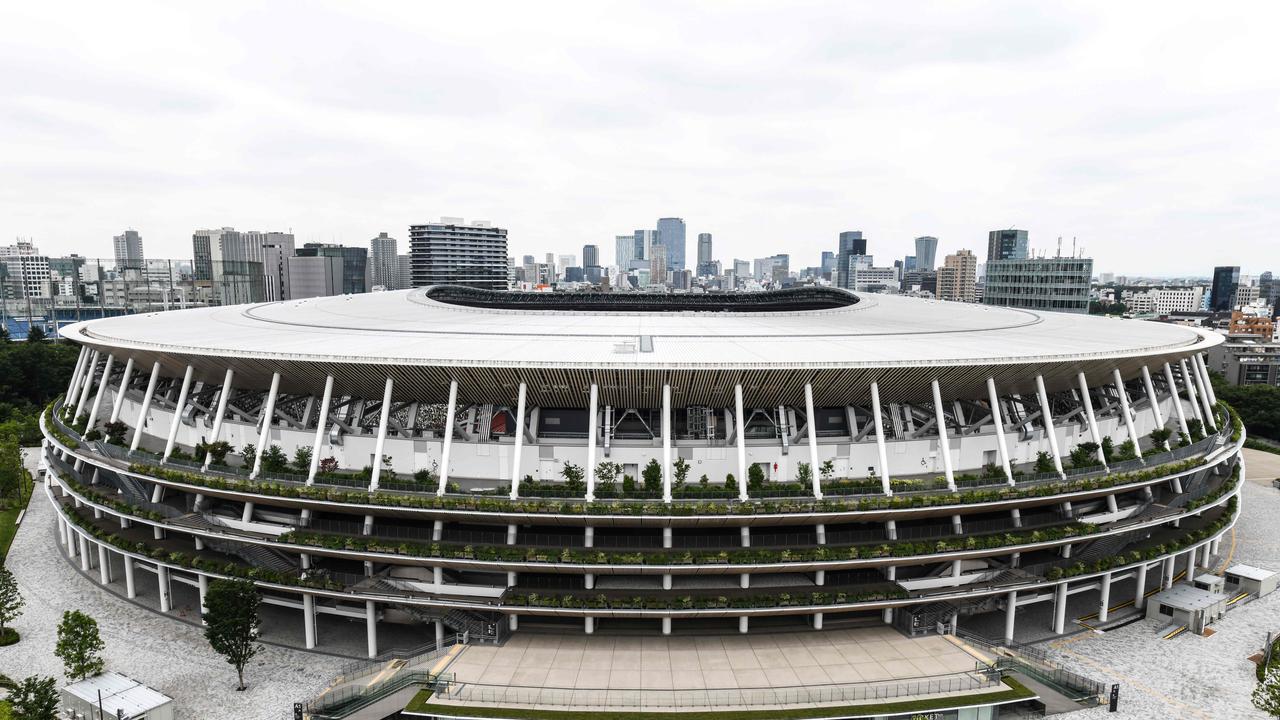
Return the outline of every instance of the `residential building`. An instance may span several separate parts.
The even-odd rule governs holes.
[[[842,268],[849,283],[845,288],[859,292],[884,293],[897,293],[901,283],[900,267],[875,267],[868,263],[860,260],[859,256],[849,256],[848,266]]]
[[[296,255],[288,258],[287,263],[290,279],[290,299],[299,299],[337,295],[343,294],[343,258],[339,255],[312,254],[310,255]]]
[[[121,234],[113,237],[114,257],[118,268],[141,268],[144,264],[143,242],[139,232],[131,229],[125,231]]]
[[[1087,313],[1092,275],[1092,259],[1070,257],[1035,258],[1024,257],[1019,259],[992,259],[987,262],[983,298],[985,304],[1027,309],[1064,312]]]
[[[962,249],[956,253],[945,256],[944,267],[937,269],[937,290],[936,295],[939,299],[960,302],[976,302],[976,274],[977,260],[975,255],[967,249]]]
[[[401,284],[401,274],[399,264],[398,241],[390,236],[385,232],[380,232],[377,237],[370,239],[369,262],[371,284],[375,287],[380,286],[387,290],[393,290],[402,289],[409,286]]]
[[[938,239],[929,235],[915,238],[915,267],[924,270],[932,270],[937,267],[935,263]]]
[[[1026,230],[1009,229],[989,231],[989,237],[987,261],[1012,260],[1028,259],[1029,255],[1028,234]]]
[[[300,256],[329,256],[341,258],[343,278],[342,294],[358,294],[368,292],[370,288],[370,280],[368,262],[368,249],[345,246],[339,244],[307,243],[296,254]],[[505,288],[506,264],[504,255],[501,265],[501,273],[502,283]]]
[[[486,289],[507,290],[507,231],[478,220],[467,225],[459,218],[445,218],[441,222],[410,226],[410,247],[413,287],[448,284],[457,284]]]
[[[1249,305],[1260,299],[1260,288],[1255,285],[1250,285],[1240,284],[1237,288],[1232,301],[1232,308],[1238,308]]]
[[[1280,343],[1263,341],[1256,339],[1228,339],[1227,342],[1209,347],[1207,351],[1206,365],[1209,369],[1220,373],[1228,383],[1236,385],[1263,385],[1280,386]]]
[[[1230,311],[1233,307],[1236,292],[1240,284],[1240,266],[1217,266],[1214,270],[1209,302],[1209,310],[1219,312]]]

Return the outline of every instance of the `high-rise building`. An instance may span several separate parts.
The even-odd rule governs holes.
[[[228,305],[263,302],[266,298],[266,276],[265,251],[258,233],[241,233],[230,226],[216,229],[198,230],[193,234],[193,249],[196,280],[208,280],[212,285],[211,303],[221,305]]]
[[[837,265],[837,274],[836,283],[839,288],[852,288],[853,284],[849,275],[849,268],[858,261],[852,258],[867,256],[867,242],[861,231],[844,231],[839,234],[839,243],[836,261]]]
[[[1002,260],[1014,260],[1025,259],[1029,257],[1028,233],[1024,230],[1012,229],[994,230],[989,232],[987,261]],[[920,262],[918,256],[917,265]]]
[[[650,249],[658,240],[656,230],[641,230],[634,231],[633,243],[634,241],[634,255],[632,259],[646,261],[641,265],[647,268],[649,258],[651,253]]]
[[[414,285],[413,281],[411,256],[408,254],[401,254],[397,256],[397,287],[400,289],[412,289]]]
[[[343,258],[339,255],[312,254],[314,255],[297,255],[287,258],[287,264],[290,278],[289,299],[295,299],[329,296],[343,294]]]
[[[620,271],[625,271],[629,268],[631,261],[637,259],[637,244],[635,234],[615,235],[615,264]]]
[[[246,242],[259,244],[262,249],[263,275],[263,296],[265,301],[274,301],[290,299],[290,279],[288,259],[295,255],[295,239],[292,233],[247,231],[244,235]]]
[[[367,248],[350,247],[337,244],[307,243],[296,252],[300,256],[320,256],[339,257],[342,262],[342,294],[358,294],[370,291],[370,279],[368,263],[368,252]],[[502,275],[505,283],[505,256],[504,258]]]
[[[1259,293],[1259,297],[1272,307],[1274,316],[1276,310],[1275,306],[1278,298],[1280,300],[1280,282],[1275,280],[1271,271],[1265,271],[1259,275],[1258,281]]]
[[[592,244],[583,245],[582,260],[582,266],[584,269],[590,267],[597,267],[600,265],[599,258],[599,246]]]
[[[113,237],[114,254],[117,268],[141,269],[144,265],[143,239],[137,231],[131,229],[125,231],[121,234]]]
[[[388,290],[402,289],[400,278],[398,243],[396,239],[391,237],[385,232],[380,232],[377,237],[370,239],[369,260],[371,281],[373,286],[381,286]]]
[[[960,302],[974,302],[976,298],[976,280],[977,258],[970,250],[963,249],[954,254],[947,255],[944,260],[944,266],[937,270],[937,286],[936,295],[939,299]]]
[[[821,271],[824,278],[830,279],[836,267],[836,254],[830,251],[822,251],[821,256]]]
[[[682,270],[686,268],[686,225],[682,218],[668,217],[670,218],[660,218],[657,223],[656,239],[666,248],[667,268],[674,270]]]
[[[19,239],[14,246],[0,246],[0,297],[11,299],[20,298],[37,298],[50,297],[52,293],[49,257],[40,254],[38,249],[30,242]]]
[[[733,272],[738,280],[741,281],[747,278],[751,277],[751,262],[746,260],[735,259],[733,261]]]
[[[1024,257],[1019,259],[990,260],[986,263],[984,291],[982,300],[984,304],[1038,310],[1087,313],[1092,275],[1092,259],[1070,257],[1035,258]]]
[[[906,269],[913,269],[932,270],[936,268],[935,260],[938,241],[936,237],[929,236],[915,237],[915,264],[913,268]]]
[[[712,234],[708,233],[699,233],[697,240],[697,259],[696,274],[700,277],[710,277],[717,274],[717,270],[713,261],[713,245]]]
[[[668,276],[668,262],[666,256],[667,249],[665,245],[658,243],[651,246],[651,256],[649,259],[649,284],[666,284]]]
[[[1240,283],[1240,266],[1217,266],[1214,270],[1208,309],[1212,311],[1231,311],[1235,295]]]
[[[576,256],[571,254],[558,255],[556,266],[558,270],[558,274],[561,278],[565,277],[568,268],[576,266]]]
[[[413,284],[416,288],[431,285],[456,284],[494,290],[507,290],[507,231],[477,220],[467,225],[457,218],[445,218],[437,223],[410,226],[410,241]]]

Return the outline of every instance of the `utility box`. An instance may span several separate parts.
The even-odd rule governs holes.
[[[64,716],[70,718],[123,718],[127,720],[174,720],[174,711],[172,699],[119,673],[108,671],[63,687],[61,691],[61,708]]]
[[[1230,567],[1225,571],[1224,576],[1227,583],[1238,587],[1240,592],[1247,592],[1260,597],[1264,596],[1275,590],[1280,576],[1275,572],[1243,564],[1237,564]]]
[[[1201,589],[1191,585],[1179,584],[1157,594],[1147,602],[1146,619],[1156,619],[1187,627],[1192,632],[1202,635],[1206,627],[1225,615],[1228,599],[1226,595]]]

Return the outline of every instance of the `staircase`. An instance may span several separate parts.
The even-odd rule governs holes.
[[[238,556],[252,566],[264,568],[283,573],[296,573],[300,571],[299,565],[286,555],[276,550],[257,545],[221,540],[210,539],[205,542],[211,548],[218,551]]]
[[[398,606],[423,623],[439,621],[454,632],[462,635],[472,641],[492,640],[496,642],[500,639],[502,624],[500,616],[492,619],[466,609],[408,605]],[[373,586],[381,587],[376,580]],[[389,582],[386,586],[393,587]]]
[[[944,601],[930,603],[919,607],[906,609],[898,614],[905,629],[910,635],[923,634],[935,631],[938,623],[949,624],[952,617],[959,609],[955,604]]]

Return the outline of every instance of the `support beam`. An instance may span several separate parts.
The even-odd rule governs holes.
[[[333,375],[327,375],[317,421],[316,432],[314,437],[310,464],[306,484],[310,485],[314,483],[321,457],[321,451],[327,431],[328,417],[333,392],[334,380]]]
[[[451,448],[454,430],[458,385],[456,380],[451,380],[446,411],[445,423],[437,495],[442,496],[447,490],[450,472]]]
[[[1189,426],[1186,419],[1185,410],[1174,377],[1170,363],[1166,362],[1163,369],[1167,384],[1170,391],[1180,432],[1190,440]]]
[[[1211,391],[1207,371],[1202,365],[1199,354],[1191,356],[1191,367],[1193,379],[1196,383],[1204,413],[1205,423],[1207,431],[1217,431],[1217,424],[1214,416],[1213,403],[1210,398]]]
[[[1000,409],[999,398],[993,377],[988,377],[987,382],[989,401],[991,408],[992,419],[995,429],[998,443],[999,455],[1004,473],[1010,486],[1014,485],[1014,476],[1012,475],[1010,457],[1005,435],[1002,414]]]
[[[122,556],[124,564],[126,587],[126,597],[129,599],[135,599],[137,594],[135,580],[135,563],[134,558],[126,554]]]
[[[1139,610],[1143,610],[1145,605],[1145,590],[1148,568],[1147,564],[1144,562],[1139,564],[1136,571],[1134,605],[1135,609]]]
[[[527,388],[527,384],[522,381],[519,386],[515,424],[514,447],[512,463],[510,499],[514,500],[519,498],[519,488],[522,450],[523,446]]]
[[[88,395],[93,385],[93,381],[98,361],[100,354],[98,350],[93,350],[86,368],[83,381],[79,391],[79,398],[77,402],[76,407],[71,419],[73,424],[80,416],[84,411]]]
[[[1008,591],[1006,598],[1006,609],[1004,631],[1004,643],[1011,646],[1015,637],[1015,622],[1017,599],[1017,591]]]
[[[740,501],[748,500],[747,489],[747,466],[745,444],[745,428],[744,407],[742,386],[739,382],[735,387],[735,417],[736,437],[739,473],[737,479],[737,483]]]
[[[316,646],[316,622],[314,602],[315,600],[314,595],[307,593],[303,593],[303,605],[304,625],[305,645],[306,649],[314,649]]]
[[[105,585],[111,583],[110,570],[110,563],[107,548],[105,543],[97,543],[97,551],[99,568],[100,584]]]
[[[69,381],[68,387],[64,397],[64,407],[68,407],[74,400],[83,376],[84,368],[86,362],[91,352],[87,346],[81,346],[76,365]]]
[[[1188,395],[1191,406],[1196,419],[1202,423],[1202,430],[1207,428],[1204,417],[1201,412],[1196,387],[1196,382],[1189,373],[1187,364],[1185,358],[1179,361],[1184,387]]]
[[[153,365],[147,388],[138,414],[130,447],[130,452],[136,451],[139,446],[142,434],[152,400],[155,394],[159,378],[161,365],[157,360]]]
[[[1141,368],[1141,372],[1145,391],[1147,395],[1153,417],[1155,429],[1160,429],[1164,427],[1165,423],[1159,404],[1159,400],[1156,394],[1150,371],[1148,367],[1145,365]],[[1170,451],[1170,446],[1168,440],[1164,440],[1163,447],[1165,451]]]
[[[118,422],[126,391],[129,385],[132,376],[134,364],[134,360],[131,356],[127,361],[122,376],[109,418],[108,423],[113,423]]]
[[[1129,439],[1133,444],[1136,457],[1142,459],[1142,453],[1139,438],[1132,418],[1131,407],[1126,388],[1118,368],[1113,368],[1113,381],[1116,386],[1120,399],[1123,417]]]
[[[1037,394],[1041,408],[1042,419],[1050,446],[1050,451],[1055,469],[1060,476],[1065,476],[1056,430],[1045,386],[1042,375],[1036,375]]]
[[[661,423],[662,445],[662,465],[663,501],[669,504],[672,500],[672,434],[673,429],[671,399],[671,389],[670,384],[664,382],[662,396],[662,418]]]
[[[1066,581],[1059,583],[1055,588],[1054,607],[1053,632],[1058,635],[1062,635],[1065,631],[1065,620],[1066,608],[1068,597]]]
[[[105,395],[107,391],[112,368],[114,363],[114,354],[108,354],[101,381],[98,384],[98,391],[91,407],[85,428],[86,433],[94,429],[95,424]]]
[[[263,457],[270,444],[270,435],[276,402],[278,395],[280,379],[280,372],[274,372],[268,394],[261,417],[261,430],[255,458],[250,478],[256,478],[260,473]],[[375,462],[374,472],[376,477],[377,468],[379,464]]]
[[[232,392],[232,385],[234,378],[234,370],[229,366],[225,371],[222,385],[219,391],[219,397],[210,439],[210,444],[219,442],[229,399]],[[207,471],[212,461],[212,454],[207,452],[203,464],[203,469]]]
[[[1082,371],[1077,374],[1079,389],[1086,414],[1086,418],[1092,440],[1098,447],[1096,452],[1098,460],[1105,468],[1107,464],[1104,452],[1101,446],[1102,438],[1100,430],[1097,424],[1091,398],[1084,373]]]
[[[877,445],[879,465],[883,495],[892,496],[891,478],[888,465],[886,444],[885,440],[881,404],[877,381],[872,381],[870,388],[874,429]]]
[[[1100,602],[1097,620],[1100,624],[1107,622],[1109,615],[1109,607],[1112,576],[1109,572],[1102,575],[1100,579]]]
[[[176,438],[181,421],[183,411],[189,394],[194,368],[189,363],[185,370],[184,375],[167,438],[165,449],[161,461],[162,463],[166,462],[170,456],[176,444]],[[261,448],[257,456],[261,458]]]
[[[378,653],[377,629],[376,624],[376,607],[375,602],[371,600],[366,600],[366,624],[367,646],[367,653],[369,658],[375,658]]]
[[[588,415],[588,444],[587,465],[585,469],[586,479],[586,492],[585,499],[592,502],[595,498],[595,471],[597,447],[597,437],[599,426],[597,415],[598,409],[598,387],[596,383],[592,383],[589,392]]]
[[[818,455],[816,435],[816,421],[812,387],[811,383],[805,383],[806,425],[810,459],[810,469],[813,495],[818,501],[823,499],[818,463]],[[821,613],[817,617],[817,625],[821,623]]]
[[[936,416],[936,422],[938,434],[938,450],[943,459],[945,477],[949,490],[953,492],[957,490],[955,483],[954,474],[944,413],[938,379],[935,378],[931,381],[931,385]]]
[[[375,445],[372,471],[369,488],[370,492],[376,491],[379,486],[380,475],[383,464],[383,455],[388,423],[390,416],[393,385],[393,378],[389,375],[385,381],[384,390]]]

